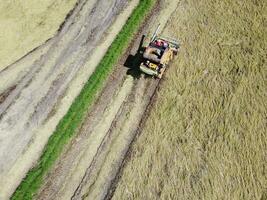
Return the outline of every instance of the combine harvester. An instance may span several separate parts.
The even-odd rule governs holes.
[[[146,74],[150,75],[157,78],[162,78],[162,76],[167,67],[170,62],[178,52],[180,46],[178,42],[174,39],[166,37],[158,36],[158,32],[160,27],[160,25],[159,25],[150,40],[149,44],[145,49],[143,53],[143,61],[140,66],[140,70]]]

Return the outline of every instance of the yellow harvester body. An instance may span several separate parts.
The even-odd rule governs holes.
[[[149,44],[145,49],[143,55],[143,61],[140,66],[140,70],[145,73],[149,75],[154,76],[158,78],[161,78],[166,68],[177,53],[179,49],[179,45],[177,41],[173,39],[159,36],[158,37],[157,33],[159,29],[159,25],[157,29],[151,39]]]

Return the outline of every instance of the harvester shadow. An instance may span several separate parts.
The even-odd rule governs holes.
[[[139,47],[136,54],[135,55],[131,55],[131,53],[127,58],[124,64],[125,67],[130,68],[127,71],[127,75],[131,75],[133,78],[138,79],[140,78],[142,73],[139,69],[139,67],[144,60],[143,57],[143,52],[145,51],[145,47],[143,47],[143,43],[145,38],[145,35],[143,35],[139,45]],[[145,78],[147,77],[145,74]]]
[[[131,75],[133,78],[138,79],[141,77],[141,70],[140,72],[139,67],[142,62],[142,54],[138,53],[136,55],[132,55],[130,54],[126,60],[124,64],[125,67],[130,68],[127,71],[127,75]]]

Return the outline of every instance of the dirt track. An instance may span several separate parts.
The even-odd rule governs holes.
[[[133,9],[137,5],[137,1],[132,1],[125,12],[120,15],[120,17],[116,17],[127,4],[128,0],[114,0],[110,1],[100,0],[80,0],[71,14],[57,35],[13,65],[0,72],[0,93],[5,93],[10,87],[14,88],[5,98],[0,105],[0,199],[7,199],[12,193],[30,168],[39,157],[45,144],[55,128],[58,122],[67,111],[73,100],[77,95],[92,72],[123,25]]]
[[[13,65],[0,72],[0,94],[6,94],[1,98],[0,109],[0,199],[6,199],[10,196],[27,172],[38,159],[49,137],[53,132],[57,124],[67,111],[73,100],[79,93],[88,78],[93,71],[131,12],[137,4],[139,0],[132,0],[121,14],[122,7],[127,4],[128,0],[114,0],[110,1],[100,0],[80,0],[71,14],[66,21],[57,35]],[[79,199],[83,198],[94,199],[103,199],[108,195],[109,189],[119,169],[130,144],[134,137],[139,124],[150,99],[157,87],[158,81],[136,73],[136,69],[130,69],[123,66],[127,58],[122,58],[115,71],[110,77],[107,85],[96,104],[88,116],[77,136],[66,149],[47,178],[45,183],[38,195],[38,199]],[[178,3],[171,0],[163,0],[164,7],[154,13],[138,38],[145,33],[150,35],[159,22],[163,28]],[[134,55],[140,43],[134,43],[129,53]]]
[[[93,109],[89,114],[78,135],[65,150],[46,180],[46,181],[36,199],[101,199],[110,198],[109,193],[113,182],[124,159],[126,153],[135,135],[143,115],[157,87],[159,81],[154,79],[148,78],[132,69],[127,68],[123,66],[127,58],[122,58],[115,71],[110,77],[104,90]],[[146,24],[153,24],[152,26],[146,25],[139,34],[138,41],[141,39],[141,35],[145,33],[150,34],[160,22],[163,28],[171,14],[175,10],[177,3],[170,0],[164,0],[165,7],[160,9],[160,13],[155,9],[153,15]],[[139,43],[133,43],[130,53],[134,55],[138,48]]]

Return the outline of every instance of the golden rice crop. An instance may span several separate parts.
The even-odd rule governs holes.
[[[205,0],[196,1],[192,0],[181,0],[177,9],[166,28],[165,35],[175,36],[180,39],[182,44],[180,53],[167,72],[159,90],[157,100],[150,114],[143,131],[134,144],[128,161],[124,169],[113,198],[118,199],[258,199],[267,199],[267,103],[267,67],[266,63],[267,31],[267,2],[263,0],[254,1],[252,0],[244,1],[218,0],[211,1]]]

